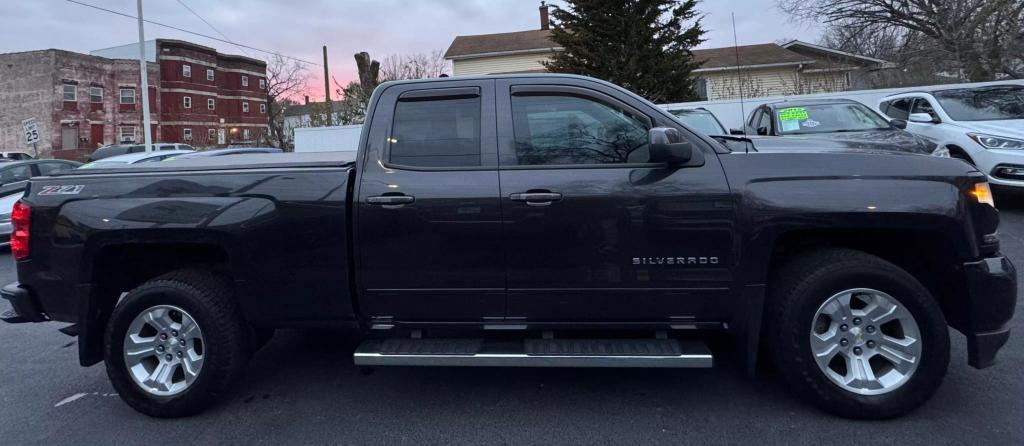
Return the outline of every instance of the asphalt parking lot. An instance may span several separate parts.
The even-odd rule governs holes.
[[[252,360],[246,375],[223,404],[197,417],[174,420],[150,419],[131,410],[115,395],[102,366],[78,367],[76,340],[59,333],[57,324],[0,325],[0,442],[7,444],[251,444],[640,444],[663,443],[767,444],[848,443],[871,444],[1019,444],[1024,442],[1024,384],[1024,320],[1019,313],[1014,321],[1015,334],[1000,354],[997,366],[980,371],[967,367],[964,337],[954,333],[951,368],[942,387],[927,405],[904,418],[882,422],[858,422],[828,416],[793,398],[779,377],[769,372],[752,379],[728,365],[709,370],[493,369],[394,368],[360,369],[353,367],[350,356],[355,344],[341,332],[283,331]],[[1001,239],[1004,252],[1019,266],[1024,265],[1024,199],[999,197],[1002,214]],[[6,251],[0,255],[0,283],[15,280],[14,263]]]

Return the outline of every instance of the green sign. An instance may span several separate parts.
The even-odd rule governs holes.
[[[806,109],[801,107],[795,107],[783,109],[779,111],[779,117],[780,121],[800,121],[809,119],[808,113]]]

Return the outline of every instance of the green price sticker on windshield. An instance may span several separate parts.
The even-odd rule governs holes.
[[[779,111],[779,117],[780,121],[801,121],[809,119],[808,113],[806,109],[801,107],[795,107],[783,109]]]

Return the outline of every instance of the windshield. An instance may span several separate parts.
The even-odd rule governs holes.
[[[681,122],[698,131],[708,135],[722,135],[727,133],[724,128],[710,112],[682,110],[678,110],[672,112]]]
[[[869,108],[859,103],[838,103],[834,104],[823,104],[781,108],[775,109],[775,116],[779,125],[779,133],[786,135],[879,130],[888,130],[892,128],[888,121]]]
[[[97,161],[95,162],[86,163],[78,168],[81,169],[109,168],[116,167],[128,164],[127,162],[121,161]]]
[[[980,121],[995,120],[1024,119],[1024,88],[1018,87],[990,87],[986,88],[948,90],[935,92],[934,95],[942,107],[953,120],[960,121]]]

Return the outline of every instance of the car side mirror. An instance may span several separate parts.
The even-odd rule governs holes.
[[[892,126],[897,128],[900,129],[906,129],[907,127],[907,122],[906,120],[898,119],[892,119],[890,122]]]
[[[745,132],[741,129],[733,128],[729,130],[729,134],[732,135],[745,135]]]
[[[693,147],[691,143],[685,140],[677,129],[664,127],[657,127],[649,130],[649,145],[650,161],[656,163],[665,163],[671,165],[682,164],[688,162],[692,158],[693,152]]]
[[[909,121],[916,123],[935,123],[936,121],[930,114],[926,113],[913,113],[909,115]]]

